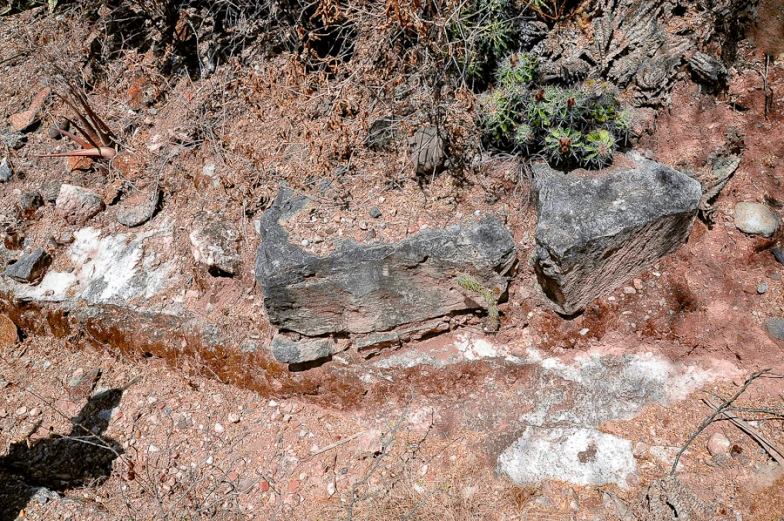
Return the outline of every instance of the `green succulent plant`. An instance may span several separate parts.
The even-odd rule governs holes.
[[[588,81],[581,85],[567,88],[551,85],[544,86],[536,84],[536,58],[521,52],[506,57],[499,65],[496,75],[498,88],[480,96],[480,121],[486,140],[503,149],[524,154],[541,153],[555,164],[591,168],[602,168],[612,163],[618,143],[626,144],[631,133],[632,113],[622,109],[611,88],[607,83]]]
[[[527,124],[524,123],[517,126],[514,136],[514,144],[527,151],[535,145],[537,136],[534,128]]]
[[[544,139],[544,149],[549,158],[556,164],[569,163],[572,161],[578,161],[582,158],[583,150],[583,135],[581,131],[565,127],[557,127],[548,131]]]
[[[496,293],[492,290],[486,288],[475,278],[466,274],[462,274],[457,276],[457,282],[459,286],[465,289],[476,293],[480,295],[484,298],[488,313],[488,320],[486,326],[486,331],[497,332],[500,327],[500,319]]]
[[[450,17],[451,22],[447,28],[447,35],[460,71],[473,78],[478,78],[482,76],[489,64],[495,63],[509,48],[515,39],[516,29],[511,16],[507,12],[511,7],[509,0],[470,0],[459,4]]]
[[[512,132],[515,127],[515,120],[514,99],[506,89],[497,89],[484,94],[480,97],[481,115],[480,122],[486,134],[496,141],[501,141]]]
[[[526,53],[514,53],[509,55],[500,63],[497,74],[498,83],[503,88],[507,88],[514,89],[522,86],[526,87],[533,82],[536,77],[538,64],[538,60],[530,54]]]
[[[632,131],[632,113],[628,110],[622,110],[617,113],[614,124],[616,134],[618,138],[621,138],[623,143],[627,144]]]
[[[608,130],[602,129],[597,129],[586,134],[583,146],[583,161],[589,166],[597,168],[602,168],[608,165],[612,162],[615,149],[616,141],[612,134]]]

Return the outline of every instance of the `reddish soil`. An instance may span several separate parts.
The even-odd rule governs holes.
[[[763,327],[765,319],[784,317],[784,269],[769,252],[770,242],[737,231],[731,213],[740,200],[773,204],[784,199],[784,125],[784,66],[780,53],[768,62],[767,82],[774,93],[767,116],[762,81],[766,60],[747,44],[732,75],[730,90],[714,97],[688,81],[676,87],[670,108],[658,112],[654,131],[635,146],[665,164],[696,174],[709,170],[708,156],[722,146],[731,125],[746,137],[742,165],[715,201],[712,225],[698,221],[685,247],[571,321],[562,319],[541,302],[529,264],[536,218],[525,173],[516,162],[483,156],[459,177],[447,171],[427,181],[413,175],[403,145],[384,152],[360,146],[371,122],[391,108],[368,103],[368,91],[351,83],[336,87],[325,78],[308,77],[294,58],[279,56],[246,68],[230,62],[204,81],[161,76],[154,54],[124,53],[104,71],[79,70],[95,85],[89,100],[114,129],[123,129],[123,153],[109,163],[68,171],[65,160],[37,156],[72,147],[48,137],[47,128],[69,110],[53,98],[41,112],[42,123],[21,150],[6,150],[18,177],[0,188],[0,213],[13,216],[22,190],[38,189],[50,178],[85,186],[119,202],[155,185],[162,188],[164,213],[178,221],[174,253],[191,259],[187,230],[197,212],[207,209],[221,213],[242,231],[243,272],[235,279],[215,279],[193,264],[185,298],[187,308],[220,323],[255,328],[262,340],[270,337],[252,272],[257,239],[252,223],[268,205],[282,180],[322,204],[319,209],[287,224],[316,253],[327,253],[333,245],[312,239],[334,235],[361,241],[396,240],[426,227],[441,227],[492,213],[502,215],[520,247],[518,272],[502,308],[502,330],[490,339],[521,355],[528,340],[543,352],[567,360],[590,350],[626,353],[654,351],[695,367],[721,367],[726,379],[703,390],[729,397],[751,372],[767,367],[784,374],[784,343],[770,339]],[[339,363],[287,377],[291,387],[258,387],[248,375],[248,358],[233,360],[224,353],[225,371],[210,378],[194,360],[146,358],[127,340],[124,352],[35,335],[3,349],[0,358],[0,460],[14,443],[23,448],[67,433],[89,398],[68,391],[73,376],[101,368],[97,388],[126,388],[104,435],[122,446],[104,483],[65,489],[60,500],[28,502],[19,515],[23,519],[181,519],[199,514],[224,519],[346,519],[397,519],[413,512],[421,519],[615,519],[622,514],[612,497],[639,508],[649,485],[669,471],[668,465],[650,454],[650,447],[680,448],[709,413],[698,392],[670,406],[651,406],[633,420],[608,422],[602,428],[639,444],[638,473],[629,490],[573,486],[559,481],[523,488],[494,473],[497,456],[520,434],[519,415],[534,407],[533,398],[520,403],[514,399],[532,389],[539,369],[496,361],[457,364],[437,373],[424,365],[401,371],[398,382],[386,382],[371,366],[396,352],[367,361],[348,354],[346,360],[367,370],[370,383],[365,388],[342,381]],[[784,517],[783,480],[765,482],[769,455],[728,421],[712,424],[684,457],[684,481],[703,497],[715,499],[745,520],[772,520]],[[73,13],[57,19],[39,8],[3,20],[0,59],[22,53],[2,67],[0,121],[26,111],[42,87],[60,88],[52,63],[82,63],[88,32]],[[63,269],[66,226],[47,203],[23,224],[23,236],[54,254],[56,267]],[[760,379],[738,402],[746,407],[782,407],[784,379]],[[462,91],[447,92],[455,133],[470,141],[473,95]],[[719,467],[704,448],[708,435],[721,430],[733,443],[733,455]],[[89,223],[108,233],[123,231],[112,203]],[[410,346],[446,361],[452,335]],[[754,420],[757,430],[784,448],[781,420]],[[417,112],[402,128],[408,135],[424,121]],[[470,317],[462,331],[481,333],[479,317]],[[268,366],[270,382],[285,367]],[[20,486],[0,475],[0,488]],[[378,220],[367,215],[371,205],[382,211]]]

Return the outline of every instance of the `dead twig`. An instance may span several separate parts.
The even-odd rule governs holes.
[[[311,452],[311,458],[319,455],[329,451],[336,448],[357,438],[367,431],[362,431],[348,437],[344,438],[325,447],[315,452]]]
[[[744,420],[740,418],[730,411],[725,409],[721,413],[738,427],[749,435],[767,451],[775,461],[784,468],[784,454],[771,442]],[[704,402],[715,411],[719,411],[719,406],[714,402],[708,399],[703,399]]]
[[[53,130],[77,143],[83,149],[72,151],[39,155],[39,157],[72,157],[81,156],[111,159],[117,155],[116,144],[116,136],[97,114],[91,108],[85,95],[73,87],[69,87],[73,101],[59,94],[56,95],[73,110],[77,118],[81,122],[81,126],[71,119],[66,118],[69,123],[82,134],[84,138],[54,126]],[[77,108],[76,104],[81,105],[81,110]]]
[[[396,434],[407,416],[410,406],[414,399],[413,393],[399,419],[392,429],[383,444],[380,453],[375,457],[374,462],[370,469],[363,479],[353,484],[351,490],[351,496],[350,501],[347,507],[348,514],[347,521],[353,521],[354,507],[358,501],[364,499],[357,496],[356,492],[358,488],[366,484],[370,479],[378,468],[382,459],[387,455],[388,451],[396,440]]]
[[[716,407],[714,413],[704,420],[700,426],[687,441],[677,454],[670,470],[670,476],[674,476],[680,459],[683,454],[700,433],[718,417],[724,414],[730,407],[732,403],[744,393],[754,380],[770,372],[771,368],[768,368],[752,373],[738,392],[729,399],[723,402],[720,406]]]

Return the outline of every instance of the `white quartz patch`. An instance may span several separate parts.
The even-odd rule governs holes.
[[[515,482],[521,484],[535,483],[547,479],[560,480],[584,486],[591,485],[599,486],[613,483],[623,489],[628,488],[627,477],[635,472],[636,468],[631,441],[591,429],[577,428],[561,428],[547,429],[528,427],[520,438],[511,446],[503,452],[498,461],[499,470],[510,477]]]
[[[163,248],[170,247],[173,242],[171,228],[165,221],[160,227],[135,235],[121,234],[102,236],[100,230],[88,227],[74,233],[74,241],[67,252],[73,268],[68,271],[49,271],[38,285],[15,284],[14,291],[17,298],[45,301],[61,301],[82,299],[91,304],[125,302],[135,298],[148,299],[173,284],[174,260],[163,261],[153,247]]]
[[[462,334],[457,337],[455,346],[460,353],[468,360],[477,360],[483,358],[494,358],[507,355],[504,347],[497,346],[493,344],[486,339],[481,337],[477,337],[467,334]]]

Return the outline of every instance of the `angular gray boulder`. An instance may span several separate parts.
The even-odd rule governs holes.
[[[51,256],[42,249],[38,248],[30,253],[22,256],[19,260],[14,263],[9,265],[5,273],[6,276],[19,282],[33,282],[42,276],[52,261]]]
[[[615,161],[630,166],[617,166],[594,175],[561,174],[545,164],[534,165],[534,172],[538,206],[538,221],[535,234],[536,248],[532,260],[539,283],[551,307],[560,314],[569,315],[582,311],[594,300],[613,291],[664,256],[674,252],[688,239],[701,198],[701,188],[699,183],[685,175],[633,152]]]
[[[262,241],[257,254],[256,277],[263,290],[264,307],[270,322],[282,330],[313,336],[336,334],[360,334],[390,330],[398,326],[480,307],[481,297],[469,295],[457,285],[457,276],[463,273],[473,276],[485,287],[504,295],[509,279],[508,273],[516,258],[516,247],[510,232],[495,218],[487,218],[478,223],[452,226],[444,230],[427,230],[394,244],[361,245],[349,240],[337,251],[324,257],[309,254],[290,242],[288,234],[279,224],[279,219],[297,211],[306,202],[284,187],[271,208],[262,215],[260,226]]]

